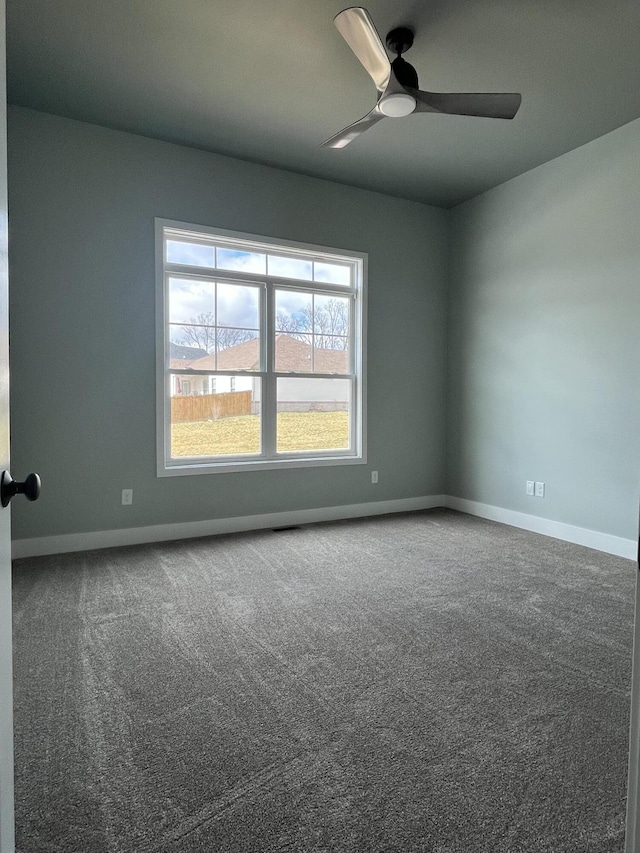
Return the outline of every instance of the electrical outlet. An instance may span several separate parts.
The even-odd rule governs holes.
[[[378,482],[378,471],[372,471],[371,474],[371,483],[373,484],[377,484]]]
[[[132,505],[133,501],[133,489],[122,489],[122,497],[121,501],[122,505]]]
[[[530,496],[534,496],[534,481],[526,481],[526,495]]]
[[[545,496],[545,482],[535,482],[535,496],[542,498]]]

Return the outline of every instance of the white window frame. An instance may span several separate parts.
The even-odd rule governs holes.
[[[367,253],[332,248],[157,218],[155,222],[156,246],[157,398],[157,473],[159,477],[336,465],[366,464],[366,305]],[[263,370],[255,372],[221,370],[219,373],[262,377],[262,454],[245,458],[229,456],[219,458],[207,457],[173,460],[170,454],[171,425],[170,418],[170,378],[172,374],[197,377],[198,372],[170,368],[169,351],[168,282],[169,276],[184,276],[215,281],[261,284],[261,341]],[[352,297],[350,340],[351,373],[347,376],[277,372],[273,363],[273,351],[275,311],[274,299],[275,289],[299,289]],[[291,452],[275,455],[275,414],[277,377],[350,379],[352,391],[350,402],[351,448],[346,451]],[[346,286],[266,275],[166,263],[165,240],[177,238],[176,231],[187,242],[210,244],[225,241],[239,250],[255,250],[322,262],[347,264],[353,271],[352,285]],[[206,371],[210,377],[215,371]]]

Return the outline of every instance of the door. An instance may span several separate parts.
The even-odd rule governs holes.
[[[0,508],[0,853],[14,853],[13,797],[12,670],[11,635],[11,564],[10,507]],[[9,373],[8,350],[8,281],[7,236],[6,108],[5,51],[6,41],[5,18],[5,0],[0,0],[0,471],[9,470]]]

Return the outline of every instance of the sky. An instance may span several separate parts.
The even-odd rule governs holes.
[[[314,266],[311,260],[290,258],[264,253],[217,248],[217,268],[263,274],[267,272],[271,275],[289,278],[337,284],[348,286],[350,282],[349,267],[344,264],[338,264],[316,261]],[[167,240],[167,262],[214,268],[214,247],[174,240]]]
[[[259,296],[260,288],[256,286],[200,281],[171,277],[170,282],[170,294],[169,319],[171,323],[186,323],[203,313],[215,313],[217,291],[217,324],[252,329],[259,329]]]

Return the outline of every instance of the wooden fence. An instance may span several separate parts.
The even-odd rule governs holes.
[[[171,423],[216,420],[227,417],[249,415],[252,411],[252,391],[233,392],[196,396],[175,396],[171,398]]]

